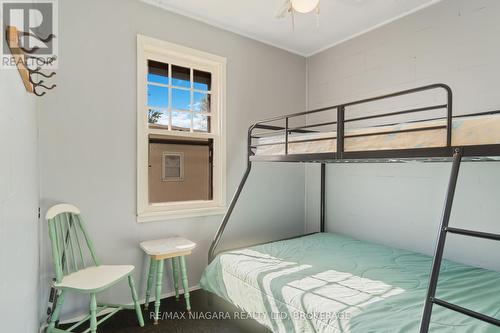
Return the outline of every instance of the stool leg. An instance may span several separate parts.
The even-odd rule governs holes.
[[[158,324],[159,316],[159,312],[161,300],[161,290],[162,286],[163,266],[164,260],[162,259],[157,261],[157,265],[156,290],[155,311],[155,318],[154,325]]]
[[[184,256],[180,256],[180,265],[182,277],[182,281],[184,293],[184,296],[186,304],[187,311],[191,311],[190,301],[190,297],[188,287],[188,282],[186,265]]]
[[[91,293],[90,296],[90,331],[91,333],[95,333],[97,329],[97,316],[96,312],[97,310],[96,295],[95,293]]]
[[[177,257],[173,257],[171,261],[172,265],[173,278],[173,282],[175,291],[175,296],[176,300],[179,300],[179,284],[178,277],[179,279],[178,263],[178,259]]]
[[[129,286],[131,290],[131,293],[137,318],[138,320],[139,326],[142,327],[144,326],[144,322],[142,313],[139,302],[138,301],[138,296],[136,290],[134,281],[132,275],[129,275],[128,278]]]
[[[156,260],[154,260],[151,256],[150,260],[149,273],[148,272],[147,286],[145,298],[145,310],[148,310],[149,305],[149,301],[153,284],[154,276],[156,272]]]

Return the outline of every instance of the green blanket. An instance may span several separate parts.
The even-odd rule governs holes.
[[[406,333],[418,332],[432,258],[425,255],[366,242],[335,234],[324,233],[221,253],[204,271],[201,282],[202,288],[217,295],[234,304],[255,319],[275,332],[305,332]],[[443,260],[437,292],[437,297],[470,309],[500,319],[500,273],[463,265]],[[430,333],[489,333],[500,332],[499,328],[440,307],[435,304],[430,327]]]

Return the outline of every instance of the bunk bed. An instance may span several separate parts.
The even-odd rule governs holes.
[[[470,115],[452,116],[452,89],[443,83],[425,86],[319,109],[271,118],[253,124],[248,131],[247,168],[210,247],[209,264],[202,276],[201,286],[247,312],[255,319],[275,332],[437,332],[498,332],[500,325],[500,273],[443,260],[443,256],[447,235],[452,234],[498,241],[500,235],[479,231],[456,228],[449,225],[454,195],[460,167],[463,161],[500,161],[500,115],[498,111]],[[433,257],[365,242],[325,231],[325,193],[326,163],[391,163],[409,161],[451,161],[451,171]],[[321,164],[320,232],[216,253],[224,231],[251,171],[252,164],[257,162],[305,162]],[[406,108],[380,113],[366,110],[373,104],[388,110],[397,98],[406,98]],[[420,97],[426,93],[433,95],[427,99]],[[397,123],[390,121],[399,116]],[[414,101],[425,100],[423,104]],[[357,108],[359,116],[354,115]]]

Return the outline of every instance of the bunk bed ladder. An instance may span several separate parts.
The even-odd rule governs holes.
[[[451,233],[480,238],[500,241],[500,235],[456,228],[448,227],[449,223],[455,190],[462,158],[463,154],[463,148],[456,148],[454,152],[452,168],[448,186],[444,209],[442,215],[438,238],[433,259],[428,289],[421,321],[420,333],[428,333],[432,312],[433,305],[436,304],[448,309],[500,327],[500,320],[442,300],[435,297],[438,280],[443,256],[447,233]]]

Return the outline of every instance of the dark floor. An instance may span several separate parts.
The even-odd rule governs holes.
[[[198,332],[237,333],[269,333],[270,331],[253,320],[249,319],[235,319],[233,314],[240,311],[226,302],[225,302],[214,296],[214,301],[210,307],[208,306],[207,293],[202,290],[191,292],[191,317],[185,310],[185,304],[181,294],[180,301],[176,301],[174,297],[162,300],[160,311],[160,320],[158,325],[153,325],[154,302],[150,303],[149,310],[143,310],[145,326],[141,328],[138,325],[134,310],[122,310],[99,326],[97,332],[102,333],[143,333]],[[221,318],[232,317],[229,319],[207,319],[207,317],[214,314],[215,312]],[[222,315],[218,314],[220,310],[224,313]],[[161,317],[163,313],[164,318]]]

